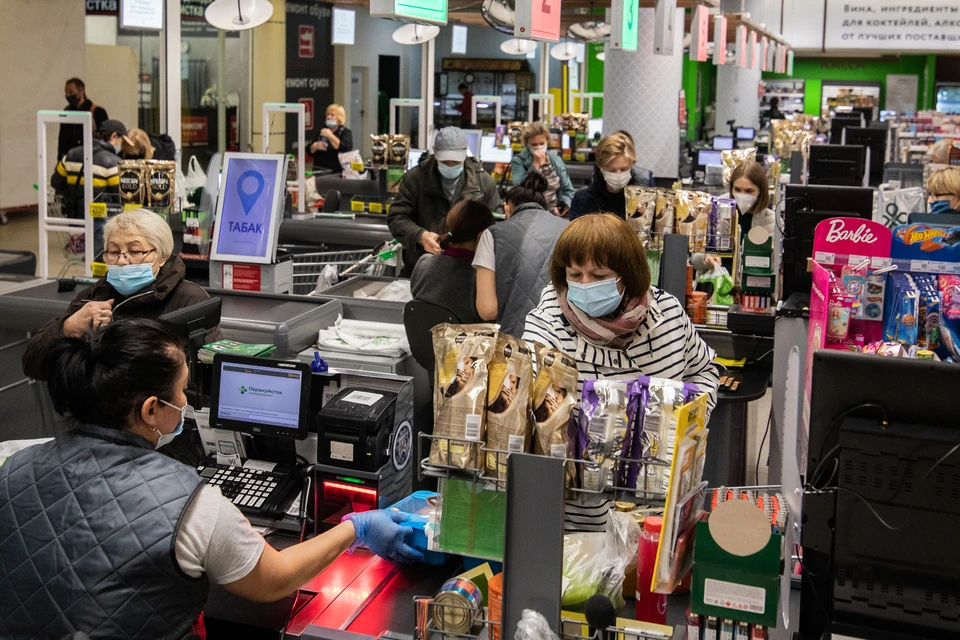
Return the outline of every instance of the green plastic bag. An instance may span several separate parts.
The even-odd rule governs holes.
[[[699,282],[709,282],[713,284],[714,288],[714,292],[710,304],[725,306],[731,306],[734,301],[731,292],[734,287],[734,282],[732,277],[726,268],[720,265],[714,265],[711,271],[700,277]]]

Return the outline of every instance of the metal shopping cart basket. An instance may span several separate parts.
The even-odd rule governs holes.
[[[324,274],[326,267],[335,267],[337,279],[326,285],[331,286],[341,278],[359,275],[381,276],[389,268],[394,269],[398,274],[402,266],[402,256],[400,245],[395,240],[377,246],[372,250],[352,250],[294,254],[293,259],[293,295],[310,295],[316,292],[321,275],[331,275],[331,269]]]

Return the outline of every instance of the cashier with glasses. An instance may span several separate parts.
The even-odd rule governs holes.
[[[74,298],[64,316],[48,322],[32,338],[22,356],[23,374],[34,379],[46,379],[42,359],[53,341],[60,337],[80,338],[121,318],[139,318],[156,319],[163,314],[185,308],[208,299],[209,295],[198,285],[185,280],[186,267],[180,257],[173,255],[174,243],[171,229],[161,217],[143,209],[124,212],[108,220],[104,227],[105,250],[101,258],[109,266],[106,276],[92,286],[83,290]],[[206,343],[222,339],[217,328],[207,334]]]
[[[201,617],[211,582],[250,601],[272,602],[292,593],[350,548],[362,544],[381,556],[397,561],[420,560],[423,556],[408,545],[413,530],[401,525],[406,515],[376,510],[352,515],[329,532],[280,552],[272,548],[215,486],[204,484],[195,469],[155,451],[180,433],[184,423],[188,370],[182,341],[158,323],[147,320],[111,322],[87,339],[65,336],[50,341],[46,363],[50,394],[56,410],[66,417],[67,430],[54,440],[24,449],[10,457],[0,468],[0,560],[0,638],[61,638],[79,631],[98,638],[179,638],[203,636]]]

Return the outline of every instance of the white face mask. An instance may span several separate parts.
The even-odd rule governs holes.
[[[540,145],[530,145],[529,150],[533,153],[546,152],[547,148],[547,144],[542,144]]]
[[[752,195],[743,193],[733,194],[741,213],[748,213],[756,203],[759,197]]]
[[[631,172],[627,171],[622,173],[618,173],[606,171],[602,171],[603,176],[609,190],[616,192],[623,190],[631,180]]]
[[[337,120],[335,119],[326,119],[325,124],[330,128],[336,128],[339,124]]]

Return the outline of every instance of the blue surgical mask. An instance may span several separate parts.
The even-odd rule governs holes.
[[[464,168],[463,162],[453,166],[448,166],[442,163],[438,162],[438,170],[443,178],[449,180],[456,180],[462,175]]]
[[[184,427],[187,404],[182,407],[178,407],[168,402],[161,399],[160,402],[181,412],[181,418],[176,428],[171,432],[167,434],[160,434],[156,447],[157,449],[171,442],[182,433]]]
[[[336,120],[326,119],[325,123],[328,128],[334,129],[338,127],[340,123]]]
[[[109,265],[106,280],[121,295],[127,296],[139,291],[153,283],[156,279],[152,269],[152,263],[143,263],[145,264]]]
[[[568,290],[567,297],[569,302],[591,317],[597,318],[605,316],[615,311],[621,305],[623,294],[618,289],[617,284],[620,278],[610,278],[588,284],[583,284],[567,280]]]
[[[936,200],[929,204],[929,209],[930,213],[934,214],[949,213],[953,211],[950,205],[950,200],[949,199],[945,200]]]

